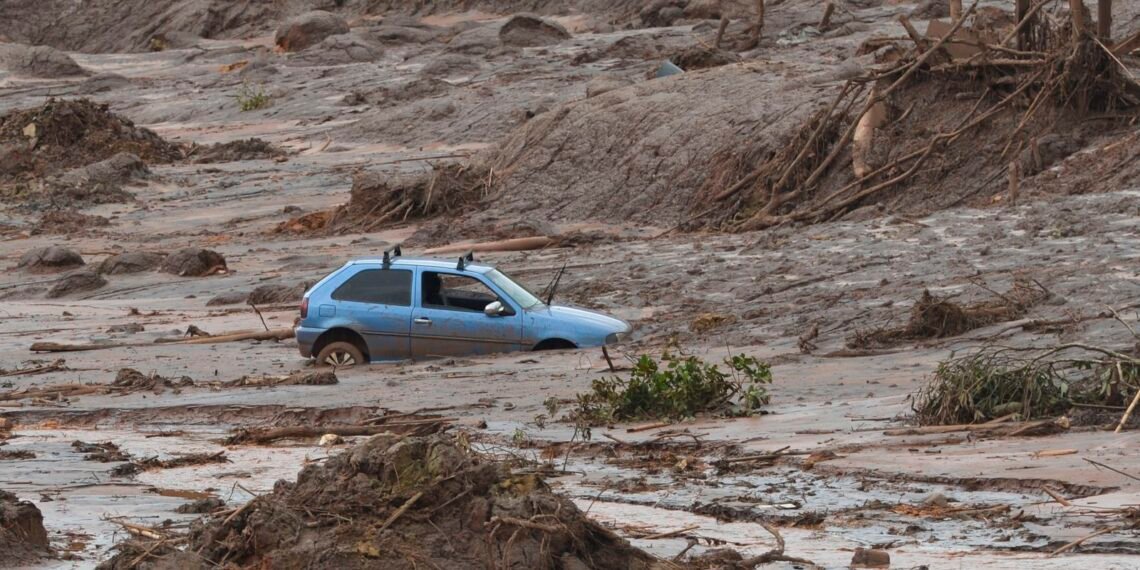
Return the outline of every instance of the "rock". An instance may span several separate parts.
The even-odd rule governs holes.
[[[339,383],[337,376],[332,371],[322,371],[318,372],[295,372],[279,383],[279,385],[335,385]]]
[[[225,506],[225,502],[222,499],[214,497],[207,497],[180,506],[176,508],[175,512],[183,514],[206,514]]]
[[[107,329],[106,333],[117,334],[134,334],[145,331],[144,325],[137,323],[129,323],[127,324],[113,325]]]
[[[343,443],[343,439],[340,435],[336,434],[326,434],[321,437],[319,441],[319,445],[323,447],[329,447]]]
[[[426,64],[420,71],[420,75],[426,77],[440,78],[467,75],[472,75],[479,72],[481,68],[478,62],[474,59],[465,55],[459,54],[444,54],[435,58]]]
[[[949,504],[949,500],[942,493],[934,493],[923,499],[922,504],[926,506],[939,507],[947,507]]]
[[[686,0],[653,0],[644,7],[639,13],[639,17],[644,27],[666,27],[670,26],[677,20],[684,16],[683,10],[687,3]]]
[[[556,23],[548,22],[536,16],[528,14],[516,14],[499,29],[499,40],[504,45],[518,47],[534,47],[555,44],[572,36],[564,27]]]
[[[206,306],[216,306],[238,304],[245,303],[249,295],[243,292],[233,291],[231,292],[223,293],[216,296],[207,301]]]
[[[275,36],[275,44],[286,52],[297,52],[318,44],[330,36],[349,33],[349,28],[345,20],[339,16],[328,12],[316,10],[303,14],[292,19],[277,29]]]
[[[486,25],[464,31],[454,36],[447,44],[447,51],[478,55],[485,54],[501,45],[498,33],[493,26]]]
[[[690,19],[719,19],[722,14],[721,4],[723,0],[692,0],[684,7],[683,12],[684,17]]]
[[[17,267],[32,272],[54,272],[79,267],[85,264],[84,260],[77,252],[58,246],[51,246],[26,252],[20,259]]]
[[[166,257],[165,253],[149,252],[128,252],[108,257],[97,268],[98,273],[107,275],[136,273],[154,270],[158,268]]]
[[[1018,163],[1022,177],[1029,177],[1045,170],[1076,152],[1084,146],[1084,142],[1078,137],[1070,137],[1054,133],[1050,133],[1039,138],[1022,151],[1018,156]]]
[[[192,276],[197,277],[209,275],[220,270],[224,272],[227,268],[225,258],[217,252],[200,248],[186,248],[169,255],[160,266],[160,271],[181,276]]]
[[[851,563],[851,567],[856,568],[884,568],[890,566],[890,554],[884,550],[874,549],[856,548]]]
[[[397,43],[420,44],[428,43],[436,40],[439,36],[439,32],[427,29],[417,27],[398,25],[383,25],[368,31],[369,36],[377,41],[389,43]]]
[[[21,44],[0,44],[0,66],[17,75],[38,78],[54,78],[80,76],[86,76],[88,72],[80,66],[67,54],[49,46],[29,46]]]
[[[949,0],[925,0],[910,13],[910,17],[914,19],[931,19],[944,18],[949,16]]]
[[[43,516],[37,507],[30,502],[19,500],[14,494],[0,490],[0,551],[3,555],[5,564],[17,563],[46,555],[49,551],[48,535],[43,524]]]
[[[262,285],[256,288],[248,295],[247,302],[256,305],[260,305],[290,303],[300,303],[301,299],[305,291],[314,283],[311,281],[305,281],[295,285],[271,284]]]
[[[47,298],[57,298],[79,293],[96,290],[105,286],[107,282],[102,276],[95,272],[90,270],[81,270],[65,276],[57,282],[46,294]]]
[[[607,92],[622,88],[633,84],[633,81],[622,77],[607,75],[599,75],[588,82],[586,86],[586,97],[589,98],[597,96]]]
[[[351,33],[331,36],[325,39],[318,44],[305,50],[296,56],[293,61],[304,64],[317,65],[338,65],[374,61],[381,58],[383,54],[382,47]]]

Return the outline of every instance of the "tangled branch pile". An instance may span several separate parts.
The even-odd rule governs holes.
[[[1100,135],[1135,118],[1140,102],[1140,87],[1113,52],[1086,30],[1073,34],[1069,23],[1058,15],[1031,12],[1016,26],[995,29],[989,18],[975,17],[977,3],[946,31],[931,29],[925,38],[912,33],[915,50],[896,61],[890,50],[878,50],[880,64],[870,74],[849,81],[829,107],[812,117],[784,148],[772,153],[766,143],[726,149],[715,158],[697,204],[711,200],[711,207],[688,218],[682,228],[748,231],[793,222],[813,223],[835,219],[861,207],[879,204],[893,210],[928,211],[968,202],[982,203],[1004,185],[1012,164],[1025,162],[1024,157],[1037,158],[1035,167],[1021,175],[1031,175],[1043,170],[1039,142],[1045,137],[1082,138],[1084,134]],[[1092,112],[1104,119],[1094,130],[1084,120]],[[1017,37],[1018,49],[1009,47]]]
[[[848,348],[864,348],[875,346],[891,345],[904,340],[945,338],[959,335],[972,330],[993,324],[1017,319],[1038,303],[1048,298],[1051,294],[1037,282],[1018,280],[1007,293],[994,293],[995,298],[971,305],[962,305],[951,301],[949,297],[938,297],[925,290],[911,309],[908,322],[900,328],[857,331],[847,342]]]
[[[587,568],[603,570],[649,570],[659,563],[586,517],[572,502],[553,493],[537,475],[513,475],[506,466],[470,453],[464,440],[442,435],[403,438],[381,434],[325,462],[306,465],[295,483],[279,482],[272,491],[239,508],[220,512],[193,525],[184,551],[128,541],[104,568],[122,568],[131,560],[160,558],[165,567],[194,568],[239,567],[379,569],[444,568]]]
[[[926,425],[961,424],[991,420],[1015,413],[1023,420],[1055,416],[1066,412],[1075,405],[1118,406],[1128,403],[1126,395],[1140,393],[1140,360],[1133,355],[1076,342],[1045,349],[1019,349],[987,345],[973,354],[949,359],[939,364],[931,382],[916,395],[914,408],[919,424]]]
[[[596,426],[622,421],[650,419],[681,419],[703,413],[746,415],[756,411],[770,400],[766,385],[773,381],[769,365],[750,356],[738,355],[725,359],[729,372],[722,371],[718,365],[707,363],[694,356],[683,359],[666,353],[662,359],[664,366],[645,354],[638,360],[627,381],[617,377],[593,380],[591,392],[578,394],[575,406],[568,417],[580,426]]]
[[[369,232],[386,225],[435,216],[455,214],[486,197],[492,182],[492,173],[482,166],[465,164],[435,164],[431,171],[415,175],[396,176],[377,172],[362,172],[354,178],[349,202],[333,210],[313,213],[289,220],[276,227],[276,233],[299,233],[322,231],[326,233]]]

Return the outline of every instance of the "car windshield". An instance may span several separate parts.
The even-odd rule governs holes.
[[[496,269],[486,272],[486,276],[525,310],[542,304],[538,297],[521,285]]]

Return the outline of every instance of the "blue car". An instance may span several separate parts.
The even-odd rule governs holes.
[[[603,346],[624,340],[631,328],[627,322],[597,312],[546,303],[494,267],[474,262],[470,256],[454,261],[391,256],[386,251],[383,259],[352,260],[317,283],[303,297],[300,322],[294,331],[303,357],[316,357],[317,364],[344,367],[372,361],[437,356],[477,355],[502,352]]]

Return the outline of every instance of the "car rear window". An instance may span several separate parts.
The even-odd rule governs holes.
[[[399,306],[411,306],[411,296],[412,272],[405,270],[383,269],[369,269],[358,272],[336,289],[331,296],[335,300]]]

